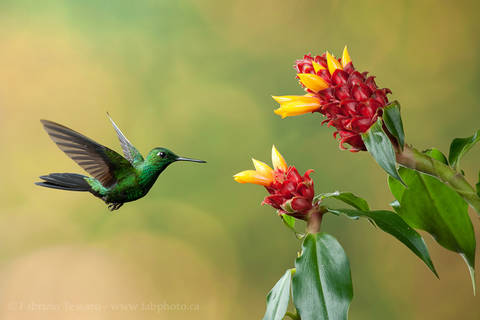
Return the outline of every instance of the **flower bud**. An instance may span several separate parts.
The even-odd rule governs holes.
[[[278,213],[290,215],[296,218],[306,220],[308,217],[308,212],[312,209],[312,205],[314,196],[314,187],[313,182],[309,175],[314,170],[309,170],[302,176],[294,166],[288,166],[285,160],[275,147],[272,148],[272,161],[274,170],[264,163],[254,159],[253,160],[256,170],[249,170],[243,171],[235,175],[234,178],[237,182],[244,183],[251,183],[265,186],[270,195],[263,200],[262,204],[267,204],[277,209]]]

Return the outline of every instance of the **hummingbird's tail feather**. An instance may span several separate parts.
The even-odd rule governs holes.
[[[91,191],[91,187],[84,178],[88,177],[79,174],[71,173],[54,173],[39,177],[45,181],[39,182],[34,183],[40,186],[45,187],[64,190],[75,191]]]

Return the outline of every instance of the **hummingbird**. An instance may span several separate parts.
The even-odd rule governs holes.
[[[178,161],[186,161],[202,163],[206,163],[206,161],[182,157],[163,147],[158,147],[151,150],[145,160],[140,153],[130,142],[107,113],[110,120],[116,132],[121,145],[124,157],[114,151],[67,127],[49,120],[40,120],[44,128],[50,137],[62,151],[87,172],[91,175],[91,177],[73,173],[53,173],[39,177],[44,181],[34,183],[40,186],[49,188],[73,191],[88,191],[105,202],[110,211],[118,210],[125,202],[134,201],[143,197],[147,194],[156,181],[159,175],[171,164]]]

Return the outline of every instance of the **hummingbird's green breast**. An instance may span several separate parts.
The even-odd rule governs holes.
[[[120,179],[115,185],[111,187],[109,191],[106,195],[105,200],[112,203],[120,203],[132,201],[136,200],[144,196],[147,192],[139,182],[138,174],[132,172],[131,174],[127,175]]]
[[[97,196],[109,203],[122,203],[136,200],[145,196],[154,184],[160,174],[167,166],[158,166],[143,162],[128,172],[125,172],[117,177],[117,183],[107,188],[102,185],[99,181],[93,178],[88,178],[87,181],[98,195]]]

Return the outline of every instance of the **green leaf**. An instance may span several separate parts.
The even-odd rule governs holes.
[[[385,107],[383,113],[383,118],[385,125],[391,134],[395,137],[401,148],[403,151],[404,144],[405,142],[403,125],[400,110],[400,105],[398,101],[394,101]]]
[[[391,176],[397,179],[403,183],[398,173],[396,166],[396,159],[394,150],[391,142],[388,136],[384,131],[382,127],[382,119],[379,118],[375,124],[371,126],[369,130],[361,135],[367,149],[380,166]]]
[[[395,199],[401,199],[403,196],[403,194],[406,189],[407,188],[403,185],[397,180],[389,176],[388,179],[388,184],[391,192]],[[401,168],[399,169],[399,173],[403,173],[401,172],[405,169]]]
[[[297,239],[302,239],[305,235],[305,234],[298,232],[295,228],[295,218],[290,216],[286,214],[282,214],[281,217],[282,220],[287,227],[293,231]]]
[[[435,148],[431,148],[424,151],[422,152],[436,160],[441,162],[445,164],[446,165],[448,165],[448,161],[446,156],[439,150]]]
[[[285,273],[279,280],[268,294],[267,297],[267,306],[265,314],[262,320],[282,320],[286,313],[288,306],[290,298],[291,279],[292,275],[293,269],[288,269]]]
[[[449,157],[449,161],[451,165],[455,170],[460,171],[460,160],[480,139],[480,130],[478,130],[474,135],[467,138],[455,138],[452,142],[450,146]]]
[[[349,263],[346,255],[342,247],[334,237],[325,233],[308,234],[304,240],[302,247],[302,253],[295,261],[296,271],[292,279],[292,286],[293,300],[297,310],[302,320],[317,320],[321,319],[336,320],[346,320],[348,316],[348,312],[349,306],[353,297],[353,290]]]
[[[282,220],[285,224],[286,226],[294,231],[295,231],[295,218],[292,217],[288,215],[284,214],[281,215]]]
[[[431,260],[427,247],[422,237],[412,228],[397,214],[393,212],[384,210],[372,211],[363,211],[347,209],[328,209],[329,212],[336,214],[343,214],[353,219],[357,219],[361,217],[365,217],[375,222],[375,223],[379,228],[393,236],[404,244],[426,264],[438,278],[438,275]]]
[[[323,193],[315,196],[313,202],[316,203],[328,198],[334,198],[343,202],[357,209],[367,211],[369,210],[369,206],[366,200],[357,196],[352,193],[335,191],[336,192],[328,193]]]
[[[450,188],[434,177],[406,168],[400,168],[399,172],[403,179],[407,184],[409,188],[406,188],[396,181],[389,177],[389,185],[392,193],[400,204],[396,210],[408,224],[414,228],[424,230],[432,235],[437,242],[447,249],[459,253],[464,257],[467,264],[473,275],[476,242],[473,227],[468,214],[468,205],[463,198]]]

